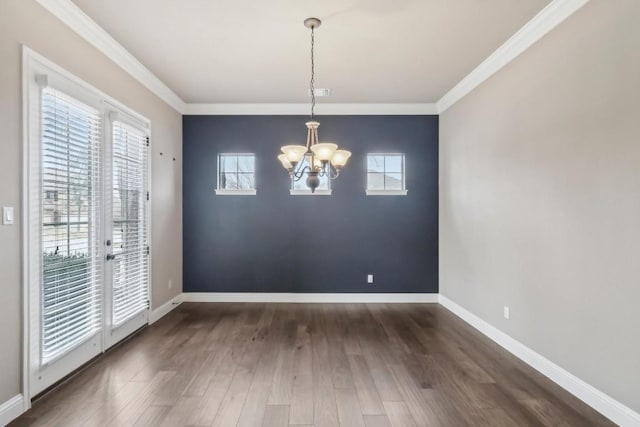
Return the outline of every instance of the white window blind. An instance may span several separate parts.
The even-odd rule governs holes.
[[[41,171],[41,195],[34,194],[37,199],[33,204],[41,207],[40,223],[31,226],[40,230],[39,242],[42,252],[41,279],[42,283],[41,306],[41,357],[43,365],[59,357],[96,333],[101,327],[101,285],[102,269],[100,231],[101,118],[98,111],[54,89],[46,88],[42,90],[41,107],[41,132],[42,137],[41,158],[32,160],[40,163],[34,167]]]
[[[113,292],[112,315],[115,328],[148,307],[148,268],[147,171],[148,139],[144,132],[121,122],[115,121],[112,127],[112,157],[113,161],[112,174],[112,189],[113,253],[115,257],[112,262]]]

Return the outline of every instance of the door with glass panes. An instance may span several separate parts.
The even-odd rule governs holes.
[[[149,140],[147,131],[128,120],[124,114],[111,111],[108,115],[107,144],[107,173],[105,179],[105,193],[107,204],[105,211],[105,288],[107,295],[105,307],[106,328],[105,335],[105,347],[109,348],[141,327],[148,323],[149,295],[149,240],[148,219],[149,215],[148,170],[148,154]]]
[[[93,96],[56,76],[36,77],[38,84],[29,86],[28,199],[27,206],[28,234],[29,334],[29,361],[30,397],[37,395],[148,322],[149,265],[148,152],[148,129],[142,122],[123,112],[117,112],[99,96]]]

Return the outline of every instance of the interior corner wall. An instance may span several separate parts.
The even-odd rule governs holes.
[[[438,116],[319,116],[321,140],[337,142],[340,146],[353,152],[348,164],[332,184],[332,196],[289,195],[290,178],[276,158],[281,146],[305,139],[307,116],[184,116],[184,288],[186,292],[379,293],[437,293],[438,287]],[[405,153],[407,196],[366,196],[367,153]],[[239,153],[255,153],[257,194],[253,196],[216,195],[217,154],[226,152]],[[374,284],[368,285],[366,279],[369,273],[374,274]]]
[[[575,375],[634,410],[640,412],[640,260],[640,25],[640,3],[636,0],[599,1],[594,0],[440,116],[440,293]],[[503,319],[503,305],[511,307],[511,320]]]
[[[22,105],[21,46],[24,44],[104,92],[150,119],[152,128],[152,248],[153,258],[152,281],[152,308],[157,307],[182,292],[182,202],[182,116],[175,111],[33,0],[1,0],[0,5],[0,128],[2,132],[0,162],[0,206],[15,206],[15,225],[9,226],[0,225],[0,291],[3,305],[0,315],[0,405],[21,392],[22,350],[22,276],[21,212],[22,174]],[[172,280],[173,286],[168,289],[168,280]]]

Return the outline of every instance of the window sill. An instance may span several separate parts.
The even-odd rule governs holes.
[[[316,189],[315,193],[312,193],[311,190],[307,189],[291,189],[290,191],[290,195],[310,195],[308,196],[315,195],[322,195],[327,196],[332,194],[332,190],[330,189]]]
[[[241,190],[221,189],[216,189],[215,191],[216,195],[230,195],[235,196],[252,195],[256,195],[256,189],[246,190]]]
[[[405,189],[403,190],[366,190],[366,195],[369,196],[406,196],[408,192],[409,191]]]

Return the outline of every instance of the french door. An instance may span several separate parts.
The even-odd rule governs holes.
[[[36,76],[37,85],[29,90],[28,171],[27,184],[28,252],[27,269],[29,298],[29,393],[32,398],[148,322],[149,290],[148,127],[131,115],[105,102],[103,97],[94,95],[56,76]]]
[[[148,208],[147,163],[148,137],[145,131],[125,122],[119,113],[109,112],[110,124],[107,134],[108,170],[104,191],[108,202],[105,210],[106,224],[105,230],[106,292],[109,296],[105,301],[106,324],[108,332],[105,336],[105,348],[110,347],[147,323],[149,303],[148,288],[149,283]]]

